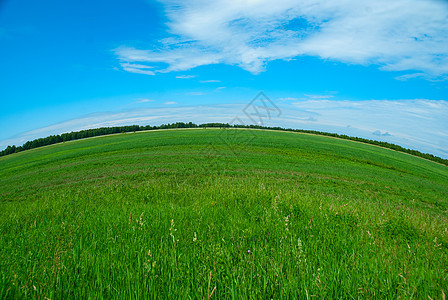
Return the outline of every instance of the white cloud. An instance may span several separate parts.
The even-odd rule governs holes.
[[[316,124],[310,125],[310,129],[324,128],[326,130],[373,139],[379,139],[406,147],[436,154],[448,158],[448,151],[441,149],[448,149],[447,129],[448,125],[448,101],[420,99],[408,100],[367,100],[363,101],[333,100],[315,100],[311,99],[296,102],[292,104],[293,108],[285,118],[293,120],[297,109],[305,116],[309,115],[317,119]],[[297,124],[308,124],[303,120],[296,120]]]
[[[155,100],[143,98],[141,99],[139,99],[135,102],[138,103],[145,103],[152,102]]]
[[[407,81],[411,79],[420,78],[428,80],[428,81],[437,82],[448,80],[448,76],[443,76],[445,75],[435,77],[431,75],[424,73],[418,72],[420,73],[403,74],[405,75],[398,76],[394,78],[401,81]]]
[[[179,75],[175,77],[178,79],[189,79],[197,77],[196,75]]]
[[[139,64],[126,63],[122,63],[120,64],[125,71],[133,73],[149,75],[155,75],[155,73],[149,69],[153,68],[154,67],[150,66]]]
[[[410,79],[419,78],[425,78],[427,75],[424,73],[413,73],[409,74],[405,74],[400,76],[395,77],[395,79],[402,81],[406,81]]]
[[[163,104],[168,105],[173,105],[177,104],[177,102],[173,101],[168,101]]]
[[[448,73],[448,2],[439,0],[382,0],[370,1],[348,0],[337,1],[319,0],[277,0],[274,6],[270,0],[252,0],[248,1],[230,0],[205,1],[201,0],[184,1],[176,0],[160,0],[165,6],[165,11],[169,21],[167,25],[172,36],[161,41],[159,49],[140,50],[125,45],[114,50],[116,54],[122,62],[167,63],[167,68],[155,68],[154,72],[184,71],[198,66],[221,63],[238,66],[253,73],[263,72],[268,61],[280,59],[287,60],[304,55],[330,59],[348,63],[365,65],[376,64],[383,70],[394,71],[418,71],[425,74],[426,78],[436,78]]]
[[[201,80],[200,83],[219,83],[222,81],[218,80]]]
[[[139,64],[127,63],[121,63],[120,65],[124,68],[130,68],[147,69],[152,69],[153,67],[151,66]]]

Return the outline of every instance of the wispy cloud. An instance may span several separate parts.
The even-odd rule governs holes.
[[[114,50],[121,62],[134,62],[154,64],[164,63],[169,65],[165,68],[156,67],[154,72],[184,71],[203,65],[223,63],[238,66],[255,74],[264,71],[268,62],[275,60],[288,60],[300,56],[313,56],[352,64],[377,65],[383,70],[392,71],[411,71],[425,74],[426,79],[436,78],[448,74],[448,8],[448,2],[436,0],[394,0],[361,1],[355,0],[336,1],[318,0],[277,0],[273,6],[270,0],[254,0],[242,2],[237,0],[219,0],[205,2],[201,0],[184,1],[176,0],[162,0],[168,20],[167,25],[172,36],[163,40],[157,49],[137,49],[131,46],[123,46]]]
[[[201,80],[200,83],[219,83],[222,81],[218,80]]]
[[[140,74],[150,75],[154,75],[156,74],[152,71],[147,69],[152,69],[153,67],[151,66],[139,64],[127,63],[122,63],[120,64],[123,69],[124,70],[128,72]]]
[[[398,76],[394,78],[401,81],[407,81],[411,79],[419,79],[417,78],[423,79],[434,82],[439,82],[448,80],[448,76],[446,75],[436,76],[436,77],[429,74],[418,72],[420,73],[403,74],[405,75]]]
[[[173,101],[168,101],[163,104],[168,105],[173,105],[177,104],[177,102]]]
[[[427,78],[428,76],[427,74],[423,73],[412,73],[410,74],[406,74],[399,76],[395,77],[395,79],[402,81],[406,81],[410,79],[421,78]]]
[[[150,99],[143,98],[139,99],[135,102],[138,103],[146,103],[155,101],[151,99]]]
[[[310,99],[294,102],[290,104],[298,111],[290,110],[291,114],[304,116],[294,122],[298,125],[307,126],[311,129],[331,131],[373,139],[380,139],[425,152],[433,153],[448,158],[448,140],[447,136],[448,120],[448,101],[440,100],[415,99],[407,100],[367,100],[363,101],[333,100],[316,100]],[[303,119],[307,116],[315,118],[318,122],[311,123]],[[286,119],[293,120],[294,116],[288,115]]]
[[[175,77],[178,79],[189,79],[197,77],[197,75],[179,75]]]

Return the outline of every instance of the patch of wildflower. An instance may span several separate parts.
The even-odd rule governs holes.
[[[176,233],[177,229],[175,228],[175,224],[173,219],[171,219],[171,226],[169,230],[170,232],[170,236],[172,237],[173,241],[174,244],[180,240],[176,239],[174,234]]]
[[[370,239],[374,241],[372,242],[374,243],[370,242],[369,245],[372,245],[376,243],[376,240],[370,232],[370,231],[367,230],[367,233]]]
[[[193,242],[197,242],[197,234],[198,233],[194,232]]]
[[[297,246],[293,248],[292,252],[294,259],[295,257],[296,264],[298,268],[305,269],[307,265],[307,261],[304,249],[302,240],[299,237],[297,240]]]
[[[278,214],[278,203],[277,201],[279,197],[278,194],[274,199],[272,204],[272,208],[273,208],[275,214]]]
[[[289,215],[285,217],[285,230],[288,231],[289,231],[289,218],[290,216]]]
[[[320,268],[318,268],[316,273],[313,274],[315,278],[315,283],[318,288],[321,293],[324,289],[323,282],[322,284],[321,277],[322,269]]]
[[[148,250],[148,257],[146,261],[145,263],[144,261],[144,268],[148,271],[146,272],[150,272],[153,268],[154,270],[156,263],[156,261],[152,261],[152,257],[151,252],[152,251]]]
[[[144,212],[142,212],[139,218],[135,220],[137,224],[137,229],[134,225],[133,228],[133,230],[139,229],[137,230],[143,230],[143,229],[145,225],[143,220]]]

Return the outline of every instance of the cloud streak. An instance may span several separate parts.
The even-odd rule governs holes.
[[[120,61],[126,64],[136,63],[137,65],[124,67],[130,72],[159,73],[188,70],[198,66],[221,63],[238,66],[252,73],[256,74],[264,71],[268,62],[275,60],[289,60],[299,56],[313,56],[352,64],[369,65],[377,65],[380,69],[388,71],[410,71],[410,75],[398,78],[402,80],[420,77],[427,79],[447,78],[448,69],[448,2],[436,0],[401,0],[391,1],[387,0],[367,1],[350,0],[336,1],[314,0],[277,0],[274,6],[269,0],[253,0],[249,1],[225,0],[208,1],[196,0],[189,1],[171,0],[162,0],[168,20],[167,24],[171,36],[161,41],[158,49],[137,49],[131,46],[123,46],[114,50]],[[153,72],[137,66],[142,63],[155,65]],[[168,64],[165,68],[159,67],[160,63]]]
[[[219,83],[222,81],[218,80],[201,80],[200,83]]]
[[[142,65],[143,64],[127,63],[122,63],[120,64],[124,71],[130,72],[133,73],[149,75],[155,75],[155,72],[148,70],[153,68],[152,66]]]
[[[145,103],[154,102],[154,100],[145,98],[141,98],[137,100],[136,103]]]
[[[178,79],[191,79],[197,77],[196,75],[180,75],[175,77]]]
[[[448,101],[440,100],[414,99],[408,100],[367,100],[363,101],[333,100],[323,100],[309,99],[291,103],[290,115],[284,117],[299,126],[307,127],[311,129],[329,131],[372,139],[378,139],[401,145],[405,147],[435,154],[444,157],[448,157],[448,135],[447,131],[448,125]],[[314,121],[306,120],[307,116],[314,118]],[[297,118],[293,116],[302,116],[302,118]]]

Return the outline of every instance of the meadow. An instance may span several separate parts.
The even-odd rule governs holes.
[[[0,157],[0,298],[77,299],[119,298],[124,299],[288,299],[335,298],[344,299],[399,298],[442,299],[448,291],[448,167],[400,152],[347,140],[308,134],[265,130],[200,128],[118,134],[62,143]]]

